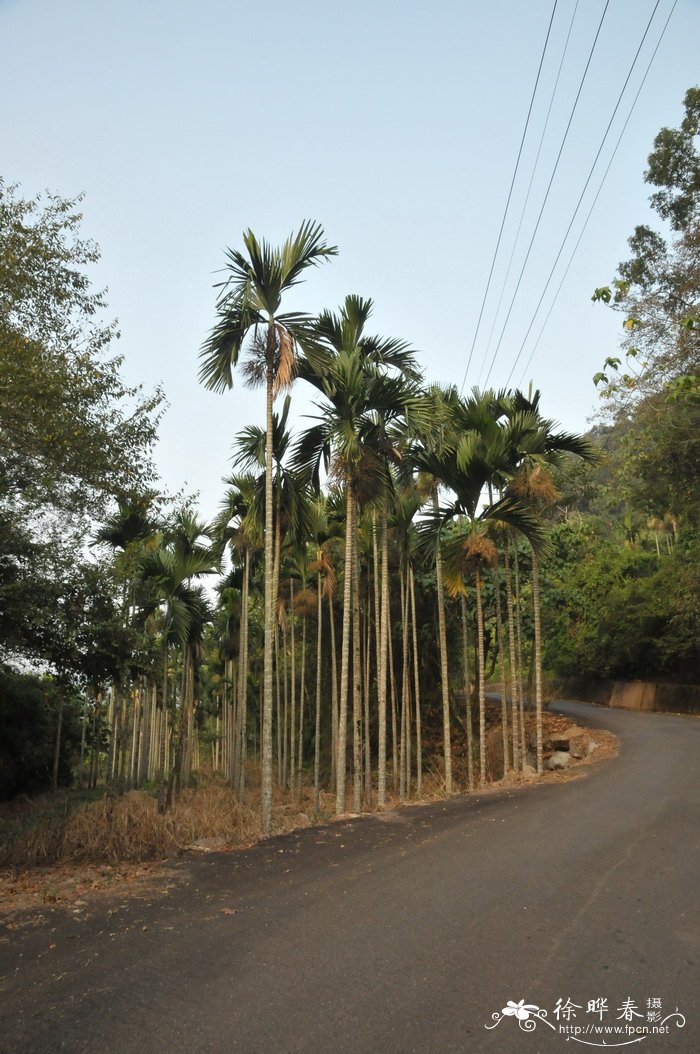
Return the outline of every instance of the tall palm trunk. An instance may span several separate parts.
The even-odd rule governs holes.
[[[467,769],[468,787],[471,791],[474,787],[473,727],[472,720],[472,704],[470,684],[468,646],[467,617],[467,607],[465,594],[461,593],[460,598],[462,633],[462,661],[465,703],[466,736],[467,746]]]
[[[355,528],[354,523],[355,515],[353,482],[348,478],[346,500],[346,525],[342,635],[341,648],[341,665],[339,711],[336,789],[336,814],[345,812],[345,803],[347,731],[349,676],[350,638],[351,625],[353,548]]]
[[[543,738],[542,715],[542,671],[541,648],[541,618],[539,572],[539,560],[533,549],[532,556],[532,581],[534,624],[534,651],[535,685],[536,737],[536,757],[537,773],[541,774],[543,770]]]
[[[371,623],[370,614],[371,606],[368,581],[366,614],[365,621],[364,672],[363,700],[364,706],[364,790],[366,802],[370,806],[372,799],[371,749],[370,738],[370,687]]]
[[[301,675],[300,684],[299,713],[297,778],[296,790],[297,797],[301,795],[303,782],[303,741],[306,683],[306,652],[307,630],[307,615],[305,610],[302,617]]]
[[[387,709],[387,672],[389,617],[388,538],[387,515],[385,506],[383,507],[381,525],[381,601],[378,682],[378,803],[380,807],[386,804],[386,769],[387,747],[386,735]]]
[[[508,712],[507,707],[506,684],[504,656],[504,636],[500,584],[500,567],[497,559],[494,569],[494,579],[496,603],[496,618],[497,640],[499,674],[501,686],[500,692],[501,698],[501,719],[503,762],[503,776],[506,776],[509,766]]]
[[[190,663],[189,646],[184,646],[183,651],[181,701],[179,727],[174,759],[169,778],[165,807],[166,811],[171,808],[175,790],[179,791],[186,736],[189,722],[189,692],[190,684],[189,671]]]
[[[523,759],[520,747],[517,688],[516,689],[517,671],[517,659],[516,655],[512,587],[509,544],[507,538],[504,547],[504,561],[505,573],[509,652],[512,735],[513,765],[516,770],[522,769]]]
[[[485,672],[484,649],[484,630],[481,585],[481,574],[478,568],[475,573],[475,582],[477,625],[479,698],[479,749],[480,781],[483,786],[486,780],[486,747],[485,724]]]
[[[161,723],[160,735],[159,739],[158,776],[159,785],[162,787],[165,774],[165,761],[167,734],[168,680],[169,682],[168,669],[168,647],[166,642],[164,646],[163,665],[163,683],[162,700]]]
[[[276,346],[276,333],[273,323],[268,327],[266,394],[265,490],[265,536],[264,549],[265,571],[264,645],[261,747],[262,754],[261,775],[261,816],[263,837],[268,836],[272,829],[272,716],[273,694],[274,574],[273,501],[273,365]]]
[[[377,521],[376,510],[373,510],[372,517],[373,572],[374,629],[375,641],[375,651],[377,682],[379,687],[379,674],[381,646],[381,620],[380,587],[381,572],[379,558],[377,534]]]
[[[278,624],[276,624],[274,638],[275,693],[275,721],[276,741],[277,763],[277,780],[278,786],[282,787],[283,783],[282,766],[282,735],[281,692],[280,662],[279,649],[279,641],[280,633]]]
[[[391,592],[387,598],[389,610],[388,659],[389,669],[389,680],[391,711],[392,755],[392,777],[394,794],[398,792],[398,748],[397,725],[397,702],[393,644],[393,636],[391,630]]]
[[[321,710],[322,672],[322,578],[320,569],[317,574],[317,637],[316,660],[316,688],[315,711],[314,746],[314,812],[318,813],[320,806],[320,744]]]
[[[415,588],[413,567],[409,564],[411,609],[413,656],[414,688],[416,723],[416,791],[418,799],[422,799],[422,734],[421,723],[419,667],[415,599]]]
[[[239,686],[238,697],[239,705],[238,720],[237,767],[235,772],[238,794],[242,800],[245,790],[247,750],[247,699],[248,677],[248,633],[249,611],[250,555],[250,549],[246,548],[245,557],[242,598],[239,670]]]
[[[524,764],[527,754],[526,734],[524,710],[523,675],[522,642],[522,612],[520,588],[519,559],[517,540],[514,544],[515,607],[516,637],[516,654],[517,660],[516,683],[518,699],[521,756]]]
[[[359,558],[357,532],[355,530],[353,542],[353,593],[352,604],[353,628],[352,632],[353,644],[353,711],[352,715],[353,737],[353,808],[356,813],[360,813],[362,806],[362,741],[361,737],[362,709],[361,641],[359,591]]]
[[[332,679],[331,692],[331,705],[332,709],[331,718],[331,786],[335,790],[337,775],[338,733],[338,678],[336,638],[333,595],[329,591],[328,600],[331,646],[331,675]]]
[[[289,747],[289,706],[287,653],[288,649],[286,627],[283,621],[282,628],[282,668],[283,690],[283,749],[282,772],[282,783],[283,787],[289,787],[289,772],[290,768]]]
[[[290,791],[294,794],[296,783],[296,650],[295,627],[294,598],[294,588],[293,579],[290,578],[290,712],[290,762],[289,783]]]
[[[404,798],[410,795],[410,778],[407,778],[407,757],[410,753],[410,745],[408,741],[408,718],[410,706],[409,689],[409,659],[408,632],[409,628],[408,609],[408,574],[406,569],[406,576],[401,572],[400,581],[401,619],[402,633],[402,671],[400,724],[401,728],[399,757],[400,771],[400,796]]]
[[[441,549],[440,540],[438,539],[435,558],[436,564],[436,582],[438,609],[438,621],[443,721],[443,739],[445,782],[445,793],[449,796],[452,792],[452,763],[449,695],[449,677],[446,626],[446,621]],[[433,491],[433,509],[436,515],[439,511],[437,487]]]

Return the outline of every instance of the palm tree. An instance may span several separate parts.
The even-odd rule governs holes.
[[[526,396],[517,391],[502,400],[502,407],[508,421],[508,437],[512,448],[514,467],[506,491],[520,501],[526,502],[537,514],[556,500],[557,491],[548,468],[556,464],[567,454],[579,457],[588,462],[595,462],[599,456],[597,448],[587,437],[558,431],[554,422],[541,416],[539,408],[540,392],[536,391]],[[542,552],[533,546],[532,559],[532,587],[533,595],[537,770],[540,774],[543,768],[541,607],[540,600],[540,560]]]
[[[442,389],[434,385],[428,391],[427,398],[431,408],[428,427],[420,432],[416,440],[409,445],[410,462],[419,472],[417,486],[422,496],[431,500],[433,517],[439,517],[439,494],[441,457],[454,448],[454,427],[453,410],[459,397],[455,388]],[[452,761],[449,670],[441,540],[439,532],[435,538],[433,557],[435,565],[437,609],[438,613],[438,637],[443,727],[443,751],[446,795],[452,794]]]
[[[216,304],[217,322],[203,347],[200,380],[209,388],[220,392],[232,386],[232,373],[245,342],[252,336],[251,356],[248,360],[246,374],[251,382],[265,382],[266,394],[265,506],[265,584],[262,737],[261,813],[263,834],[270,835],[272,822],[272,737],[274,601],[273,488],[273,402],[277,393],[292,383],[296,364],[296,346],[311,337],[311,318],[301,312],[281,312],[282,296],[302,280],[305,270],[338,253],[337,247],[326,245],[322,226],[307,220],[281,247],[274,247],[248,230],[242,235],[246,253],[229,249],[227,253],[227,279],[218,286],[221,290]]]
[[[311,536],[314,548],[314,558],[308,568],[311,573],[315,572],[317,580],[317,605],[316,609],[317,627],[314,744],[314,812],[318,813],[320,806],[320,763],[323,635],[323,610],[322,599],[324,594],[331,596],[335,585],[335,575],[328,551],[327,543],[331,536],[331,532],[326,507],[326,499],[320,494],[313,504],[311,510]]]
[[[178,641],[183,654],[180,719],[175,757],[169,780],[165,809],[172,804],[174,790],[180,783],[186,744],[190,737],[194,707],[196,703],[204,628],[211,619],[212,613],[208,600],[201,586],[194,584],[194,580],[218,570],[217,552],[204,543],[208,529],[191,512],[183,511],[177,517],[166,544],[157,549],[148,552],[142,563],[141,578],[150,595],[143,608],[144,616],[159,610],[163,618],[165,638]]]
[[[464,591],[467,575],[473,576],[476,596],[479,702],[480,777],[482,782],[486,779],[484,623],[482,597],[483,570],[496,565],[497,551],[492,536],[497,531],[508,528],[525,533],[534,549],[542,550],[545,539],[538,517],[525,503],[508,498],[482,506],[485,491],[513,470],[514,456],[511,439],[497,422],[502,413],[499,396],[492,392],[474,392],[467,400],[450,399],[452,426],[439,450],[421,452],[418,462],[439,479],[451,497],[444,506],[437,509],[424,525],[423,531],[430,544],[437,547],[445,525],[452,525],[443,542],[443,556],[445,583],[453,595]]]
[[[232,773],[236,791],[242,799],[245,791],[247,752],[247,714],[249,655],[249,626],[251,570],[253,557],[261,542],[262,528],[262,506],[259,481],[252,473],[234,474],[225,480],[227,487],[214,527],[214,535],[217,540],[220,553],[226,545],[234,562],[241,562],[241,594],[237,698],[238,702],[237,718],[234,730],[234,747],[232,763]]]
[[[366,336],[365,328],[372,310],[372,301],[349,295],[338,314],[326,311],[319,316],[317,331],[318,345],[300,366],[300,374],[322,393],[320,422],[305,432],[297,446],[294,462],[308,471],[318,488],[322,461],[345,485],[345,557],[336,789],[336,812],[344,812],[354,551],[359,508],[386,495],[392,486],[387,464],[393,449],[386,427],[394,420],[420,412],[421,402],[416,384],[411,375],[413,358],[403,341]],[[388,637],[388,547],[384,543],[382,575],[383,594],[379,680],[379,722],[378,794],[380,805],[386,800],[386,700]],[[398,375],[390,373],[390,369],[403,371]]]

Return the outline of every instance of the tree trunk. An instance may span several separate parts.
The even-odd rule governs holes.
[[[469,670],[467,616],[467,607],[465,594],[461,593],[460,598],[462,633],[462,663],[465,700],[465,709],[467,752],[467,774],[469,791],[474,789],[473,729],[472,716],[472,703]]]
[[[56,731],[52,775],[52,789],[54,793],[58,790],[59,765],[60,757],[62,726],[64,701],[61,695],[58,703],[56,725]]]
[[[334,610],[333,596],[329,591],[328,600],[331,646],[331,676],[332,680],[331,689],[331,786],[332,790],[336,789],[338,739],[338,682],[337,655]]]
[[[189,690],[190,686],[189,669],[190,662],[187,647],[183,654],[182,687],[179,728],[173,764],[169,779],[165,807],[166,811],[172,807],[175,789],[179,792],[184,749],[189,720]]]
[[[270,836],[272,829],[272,717],[273,695],[274,573],[273,470],[273,365],[276,346],[276,333],[273,323],[268,328],[266,394],[265,492],[264,584],[264,641],[263,686],[261,725],[261,817],[263,837]]]
[[[296,784],[296,653],[294,598],[294,581],[290,577],[290,703],[290,761],[289,782],[290,792],[294,796]]]
[[[484,630],[481,588],[481,575],[478,568],[475,573],[478,655],[479,697],[479,749],[480,781],[483,786],[486,780],[486,748],[485,725],[485,673],[484,650]]]
[[[336,813],[343,813],[345,809],[347,726],[348,706],[350,642],[352,594],[352,576],[355,514],[353,486],[352,481],[348,479],[346,501],[346,528],[344,580],[343,615],[341,651],[341,666],[338,739],[336,793]]]
[[[283,621],[282,630],[282,666],[283,688],[283,748],[282,771],[283,775],[282,784],[285,788],[289,788],[289,775],[291,766],[289,756],[289,745],[290,741],[289,730],[289,708],[288,685],[288,672],[287,653],[288,649],[286,627]]]
[[[239,646],[240,650],[239,665],[238,717],[239,731],[238,735],[236,779],[239,798],[243,800],[245,789],[247,753],[247,700],[248,678],[248,637],[249,603],[250,559],[250,549],[246,547],[242,595],[241,628]]]
[[[90,763],[88,782],[88,787],[92,789],[97,786],[99,775],[99,743],[102,724],[102,705],[103,699],[102,692],[98,692],[96,698],[95,706],[93,714]]]
[[[408,696],[409,667],[408,644],[408,598],[407,579],[401,571],[400,576],[400,593],[402,640],[402,669],[401,692],[399,764],[400,768],[400,784],[399,793],[401,798],[405,799],[411,793],[406,777],[407,763],[407,752],[410,748],[407,742],[407,719],[410,703]]]
[[[438,621],[441,679],[441,686],[443,721],[443,741],[445,776],[445,793],[449,796],[452,792],[452,765],[449,694],[449,678],[444,591],[442,571],[441,544],[438,538],[435,557],[436,567],[436,581],[438,608]],[[433,490],[433,510],[437,514],[439,510],[437,487]]]
[[[371,750],[370,737],[370,675],[371,635],[371,620],[370,615],[371,605],[369,591],[369,581],[368,579],[367,602],[365,622],[364,673],[363,699],[364,707],[364,790],[366,803],[371,806],[372,796]]]
[[[539,560],[533,549],[532,556],[532,581],[534,624],[534,653],[535,687],[536,735],[536,751],[537,773],[541,774],[543,770],[543,744],[542,709],[542,671],[541,648],[541,622],[540,599],[539,570]]]
[[[275,689],[276,711],[276,737],[277,759],[277,781],[279,786],[282,787],[282,735],[281,710],[281,693],[280,672],[279,639],[280,633],[278,624],[276,622],[274,640]]]
[[[516,641],[517,673],[516,682],[518,698],[521,756],[524,762],[527,755],[526,734],[524,712],[523,681],[522,640],[522,619],[519,566],[517,539],[514,543],[515,602]]]
[[[84,768],[85,764],[86,734],[88,718],[88,696],[86,691],[85,693],[82,720],[81,739],[79,773],[79,785],[82,790],[85,786],[85,773]]]
[[[505,573],[508,631],[509,647],[510,682],[513,762],[514,768],[522,771],[524,760],[520,747],[517,687],[516,689],[517,669],[517,664],[513,610],[513,602],[510,560],[509,543],[507,539],[504,546],[505,562]]]
[[[497,644],[499,671],[501,686],[501,715],[503,762],[503,776],[505,779],[509,766],[508,710],[507,705],[505,669],[504,658],[504,641],[500,584],[500,567],[497,559],[494,569],[496,609]]]
[[[352,604],[353,628],[352,632],[353,642],[353,711],[352,715],[353,735],[353,810],[358,814],[362,808],[362,741],[361,737],[362,707],[361,639],[360,632],[359,575],[359,568],[357,532],[355,530],[353,542],[353,591]]]
[[[398,747],[397,724],[397,704],[396,681],[394,661],[393,640],[391,629],[391,589],[387,597],[389,612],[388,655],[389,673],[389,681],[391,708],[392,756],[392,780],[394,793],[398,793]]]
[[[315,711],[314,746],[314,813],[318,814],[320,807],[320,738],[321,716],[322,666],[322,577],[320,569],[317,574],[317,637],[316,660],[316,688]]]
[[[300,797],[302,793],[303,781],[303,741],[306,677],[306,649],[307,627],[307,615],[305,610],[302,619],[301,674],[299,708],[298,753],[297,780],[297,796]]]
[[[410,583],[413,653],[414,685],[416,722],[416,765],[417,795],[418,799],[422,800],[422,737],[421,720],[419,667],[417,633],[414,575],[412,564],[409,567]]]
[[[378,683],[378,803],[380,807],[386,805],[386,764],[387,752],[386,731],[387,709],[387,675],[389,612],[388,602],[389,596],[388,563],[388,533],[386,508],[382,507],[381,534],[382,551],[381,556],[381,599]]]

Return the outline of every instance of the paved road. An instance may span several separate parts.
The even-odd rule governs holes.
[[[597,709],[575,703],[560,707],[579,720],[609,728],[622,738],[620,758],[594,766],[584,780],[401,810],[385,819],[352,820],[279,838],[248,852],[203,856],[180,864],[184,882],[167,896],[113,903],[109,919],[103,902],[85,917],[53,911],[42,925],[5,933],[0,946],[0,1050],[11,1052],[223,1052],[537,1052],[584,1050],[579,1041],[603,1042],[589,1033],[572,1042],[540,1021],[529,1034],[507,1015],[490,1031],[484,1027],[512,999],[547,1009],[551,1023],[557,999],[579,1004],[570,1026],[601,1021],[587,1012],[588,1000],[606,999],[609,1010],[602,1022],[617,1025],[624,999],[632,999],[645,1024],[649,999],[661,999],[663,1016],[679,1007],[688,1024],[622,1049],[700,1051],[697,899],[700,858],[698,826],[700,719]],[[632,1038],[607,1034],[608,1046]]]

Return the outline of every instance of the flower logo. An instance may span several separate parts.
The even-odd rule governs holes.
[[[514,1016],[520,1021],[526,1020],[530,1017],[531,1013],[535,1013],[540,1009],[536,1005],[528,1004],[522,999],[517,1003],[508,999],[506,1007],[503,1008],[501,1013],[505,1016]]]

